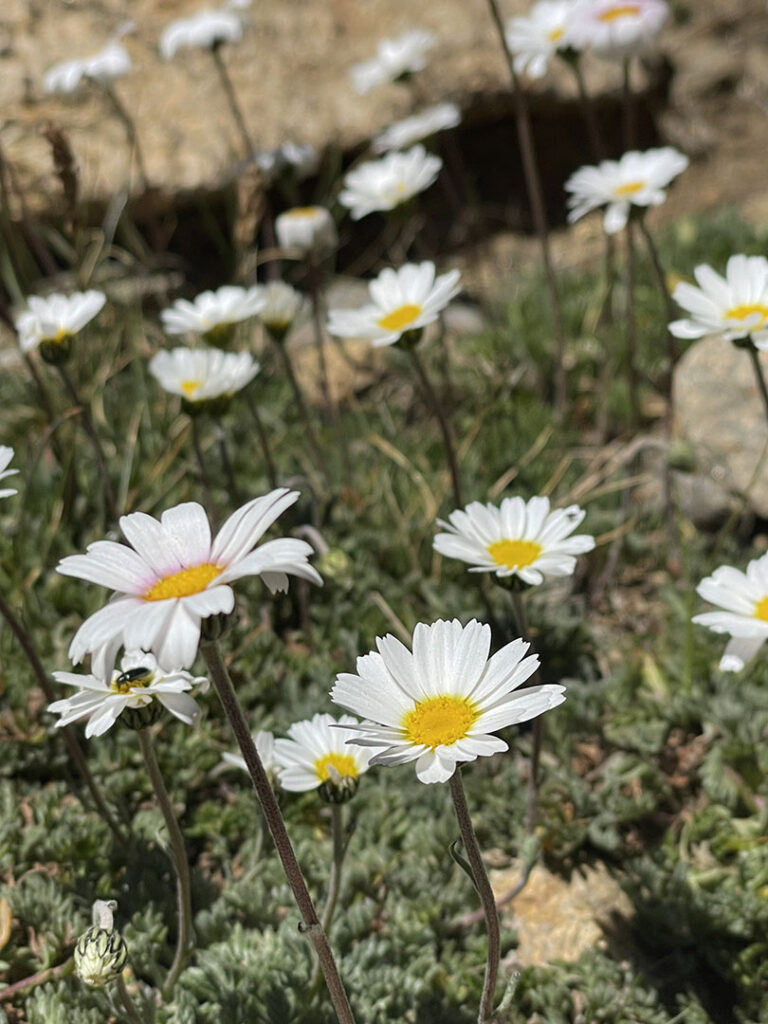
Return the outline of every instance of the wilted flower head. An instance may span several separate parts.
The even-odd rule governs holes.
[[[278,242],[282,248],[298,250],[302,255],[327,252],[335,248],[338,241],[335,223],[328,209],[320,206],[290,208],[275,218],[275,229]]]
[[[189,692],[195,690],[204,692],[209,684],[205,677],[195,677],[182,670],[166,671],[160,668],[155,657],[146,651],[128,651],[122,659],[120,670],[109,672],[109,680],[92,675],[84,675],[67,672],[53,672],[55,681],[79,688],[74,695],[50,704],[47,710],[62,717],[55,723],[58,728],[87,717],[85,737],[100,736],[109,730],[122,714],[131,727],[142,727],[152,721],[163,707],[187,725],[195,725],[200,717],[200,708]],[[145,712],[137,716],[136,711]]]
[[[579,0],[568,23],[568,42],[577,50],[590,49],[604,57],[622,59],[633,54],[641,53],[653,47],[669,15],[669,7],[665,0]]]
[[[471,572],[493,571],[498,577],[516,576],[529,585],[541,584],[545,576],[567,576],[574,572],[577,555],[591,551],[596,543],[591,535],[571,535],[587,514],[577,504],[551,511],[548,497],[535,497],[526,502],[520,496],[503,499],[500,506],[472,502],[463,510],[456,510],[450,514],[448,523],[438,519],[438,524],[450,532],[436,534],[433,543],[435,549],[442,554],[469,563]]]
[[[313,549],[306,541],[283,537],[255,547],[265,532],[300,497],[297,492],[280,487],[245,504],[227,519],[213,540],[206,512],[197,502],[186,502],[164,512],[159,520],[140,511],[120,518],[120,527],[131,547],[107,540],[90,544],[86,554],[65,557],[56,568],[60,573],[113,589],[112,601],[81,624],[68,653],[76,665],[90,652],[95,673],[105,677],[120,646],[153,651],[162,667],[190,667],[197,653],[202,619],[234,610],[234,592],[229,584],[245,576],[260,575],[271,592],[287,589],[289,573],[319,584],[322,580],[307,560]]]
[[[242,389],[258,374],[260,366],[248,352],[229,353],[216,349],[194,349],[180,347],[170,351],[160,351],[154,355],[149,364],[149,370],[166,392],[180,396],[186,404],[203,406],[215,400],[227,399]]]
[[[279,781],[284,790],[302,792],[324,787],[332,802],[339,802],[355,793],[359,776],[368,770],[370,760],[376,750],[356,747],[348,744],[357,734],[350,728],[361,725],[357,719],[344,714],[337,720],[328,714],[315,714],[312,719],[294,723],[288,730],[289,739],[278,738],[275,742],[275,760],[280,768]]]
[[[301,294],[287,283],[278,280],[259,287],[259,292],[264,301],[259,317],[263,325],[274,339],[282,340],[292,325],[301,308],[303,300]]]
[[[425,30],[413,30],[393,39],[389,38],[379,41],[375,58],[354,65],[350,71],[355,87],[359,93],[364,94],[378,86],[423,69],[426,65],[426,54],[435,44],[435,34]]]
[[[768,636],[768,554],[749,562],[745,573],[732,566],[721,566],[710,576],[702,580],[697,588],[700,597],[722,609],[695,615],[692,622],[706,626],[715,632],[730,634],[731,638],[721,659],[719,667],[724,671],[741,671],[749,660],[756,655]]]
[[[343,179],[344,188],[339,197],[341,204],[350,209],[353,220],[357,220],[373,212],[391,210],[405,202],[434,183],[442,167],[442,160],[438,157],[427,153],[423,146],[417,145],[406,151],[389,153],[380,160],[364,162],[348,172]]]
[[[228,339],[236,324],[259,314],[265,304],[258,286],[247,287],[224,285],[213,291],[208,290],[197,295],[192,302],[184,299],[177,299],[171,308],[163,310],[160,315],[164,330],[170,334],[200,334],[213,343]]]
[[[459,290],[460,272],[455,269],[437,277],[435,265],[430,260],[417,264],[405,264],[397,270],[386,268],[368,285],[372,302],[358,310],[330,310],[328,326],[330,333],[340,337],[369,338],[375,346],[393,345],[404,333],[419,330],[435,320]]]
[[[757,348],[768,349],[768,260],[761,256],[747,256],[739,254],[729,257],[724,278],[707,265],[696,266],[694,273],[698,287],[685,282],[678,283],[673,293],[673,300],[691,315],[686,319],[677,320],[669,324],[669,332],[679,338],[692,339],[713,335],[722,336],[725,340],[736,341],[750,337]]]
[[[455,127],[461,123],[461,111],[455,103],[441,103],[428,108],[419,113],[393,123],[376,137],[372,144],[372,150],[377,153],[403,149],[430,137],[444,130]]]
[[[571,44],[567,34],[577,0],[540,0],[532,6],[528,15],[510,18],[506,30],[506,40],[510,51],[513,55],[515,71],[519,74],[526,74],[533,79],[539,79],[545,75],[551,59],[555,53],[566,50]]]
[[[353,743],[376,748],[370,764],[396,765],[416,761],[416,776],[424,783],[446,782],[452,776],[458,763],[508,750],[507,742],[491,734],[511,725],[524,722],[564,702],[564,687],[559,685],[532,686],[514,693],[538,668],[538,656],[525,657],[529,645],[518,638],[490,657],[491,628],[472,619],[465,627],[458,620],[440,621],[427,625],[419,623],[414,631],[412,653],[392,635],[376,640],[378,650],[357,659],[356,674],[339,674],[330,696],[335,703],[367,720],[350,728],[356,734]]]
[[[207,48],[211,49],[224,43],[240,41],[243,33],[242,18],[230,6],[217,9],[203,10],[189,17],[179,19],[167,25],[161,36],[159,46],[161,55],[167,60],[172,58],[178,51],[187,48]]]
[[[56,293],[43,297],[29,296],[27,308],[18,314],[14,321],[23,353],[42,346],[42,354],[52,361],[62,361],[68,356],[72,338],[101,311],[106,301],[106,296],[95,289],[67,295]]]
[[[606,233],[615,233],[626,225],[632,206],[644,208],[661,205],[666,198],[665,188],[688,166],[688,158],[672,147],[627,152],[618,160],[605,160],[594,166],[585,166],[576,171],[564,185],[568,192],[569,222],[573,223],[594,209],[605,206],[604,226]]]
[[[125,47],[119,42],[113,40],[96,54],[87,58],[66,60],[53,66],[44,76],[43,86],[46,93],[72,93],[77,89],[83,79],[88,79],[101,82],[119,78],[128,74],[132,68],[131,58]]]
[[[4,479],[9,476],[18,473],[18,469],[9,469],[7,468],[11,460],[14,456],[14,448],[7,446],[0,446],[0,480]],[[17,490],[9,488],[0,489],[0,498],[8,497],[16,494]]]

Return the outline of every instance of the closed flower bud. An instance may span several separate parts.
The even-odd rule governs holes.
[[[93,910],[94,923],[77,941],[74,952],[74,962],[76,975],[86,984],[93,987],[102,987],[120,976],[127,960],[128,953],[126,943],[113,924],[113,912],[117,906],[116,901],[96,901]]]

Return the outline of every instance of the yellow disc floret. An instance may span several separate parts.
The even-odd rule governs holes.
[[[613,7],[598,15],[598,20],[605,22],[611,22],[620,18],[638,16],[640,12],[640,6],[637,4],[624,4]]]
[[[731,308],[725,311],[724,318],[742,321],[759,314],[761,327],[768,319],[768,306],[757,303],[752,304],[742,304]]]
[[[353,755],[334,753],[330,753],[317,759],[314,765],[315,771],[319,779],[323,782],[334,779],[334,771],[340,778],[357,778],[359,774],[356,762]]]
[[[524,568],[534,563],[539,557],[543,549],[541,544],[528,540],[517,540],[503,539],[490,544],[487,549],[490,555],[496,563],[509,569]]]
[[[768,596],[764,597],[755,604],[754,617],[760,620],[768,622]]]
[[[409,741],[414,744],[434,749],[439,746],[448,746],[467,736],[481,712],[471,698],[450,694],[426,699],[417,703],[402,719],[402,726]]]
[[[190,596],[204,591],[210,583],[220,575],[223,570],[219,566],[209,563],[204,563],[197,566],[183,569],[176,573],[167,576],[157,581],[143,595],[145,601],[157,601]]]
[[[412,324],[422,314],[422,307],[416,304],[404,304],[378,320],[378,326],[386,330],[401,330]]]

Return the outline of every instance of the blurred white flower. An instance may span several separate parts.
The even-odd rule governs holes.
[[[180,50],[187,48],[213,48],[224,43],[240,41],[243,34],[242,18],[232,8],[225,8],[203,10],[189,17],[179,19],[171,23],[164,29],[159,42],[160,52],[164,59],[169,60]]]
[[[423,146],[417,145],[404,152],[393,152],[376,161],[367,161],[350,170],[343,179],[344,188],[339,197],[341,204],[350,209],[352,218],[357,221],[371,212],[391,210],[426,189],[434,183],[442,167],[442,160],[438,157],[427,153]]]
[[[688,158],[671,146],[643,151],[629,151],[618,160],[605,160],[596,165],[585,166],[576,171],[565,184],[565,188],[570,194],[568,198],[568,222],[573,223],[594,209],[605,206],[604,228],[607,233],[616,233],[626,225],[632,206],[645,207],[661,205],[666,198],[665,188],[688,166]]]
[[[116,79],[127,75],[132,69],[131,58],[124,46],[116,41],[112,41],[99,52],[88,58],[68,60],[54,65],[44,76],[43,85],[45,93],[73,93],[84,78],[100,82]]]
[[[266,531],[299,497],[299,492],[279,488],[244,505],[227,519],[213,541],[206,512],[197,502],[187,502],[163,512],[160,521],[139,511],[120,518],[120,527],[130,546],[110,541],[92,542],[86,554],[64,557],[56,568],[58,572],[114,590],[111,601],[82,624],[70,645],[69,656],[76,665],[90,652],[96,673],[104,676],[120,646],[152,650],[162,666],[189,667],[197,654],[203,617],[230,613],[234,607],[234,592],[228,584],[246,576],[259,575],[271,592],[288,588],[287,573],[320,584],[321,578],[307,560],[314,550],[306,541],[290,538],[272,540],[252,550]]]
[[[731,566],[722,566],[716,569],[712,575],[702,580],[697,588],[698,595],[723,610],[702,613],[693,617],[692,622],[706,626],[715,632],[730,634],[731,638],[721,659],[719,667],[724,671],[741,671],[768,638],[768,554],[749,562],[745,573]]]
[[[461,111],[455,103],[441,103],[428,108],[417,114],[391,124],[372,141],[372,152],[381,153],[411,146],[444,130],[455,127],[461,123]]]
[[[281,339],[291,327],[302,305],[303,300],[301,294],[288,284],[282,281],[276,280],[259,287],[259,293],[263,300],[264,304],[259,314],[259,319],[272,336]]]
[[[329,714],[315,714],[312,719],[294,723],[288,730],[289,739],[278,738],[275,742],[275,761],[279,767],[279,781],[282,788],[292,792],[302,792],[316,789],[324,783],[342,783],[346,780],[356,780],[368,770],[369,762],[375,751],[348,745],[357,734],[348,727],[359,727],[358,719],[343,714],[337,721]]]
[[[64,347],[89,322],[100,312],[106,301],[106,296],[99,291],[91,290],[67,295],[56,293],[43,297],[29,296],[27,308],[16,316],[15,323],[22,351],[28,352],[45,343]]]
[[[110,683],[94,675],[83,675],[66,672],[53,672],[57,682],[77,687],[78,693],[50,704],[47,710],[61,716],[56,723],[57,727],[66,726],[83,718],[88,718],[85,731],[85,737],[101,736],[114,724],[125,709],[146,707],[155,699],[176,717],[187,724],[195,725],[200,716],[200,708],[189,692],[196,689],[204,692],[208,685],[206,677],[194,677],[184,670],[163,671],[152,654],[139,650],[127,652],[121,662],[121,669],[112,671]]]
[[[385,749],[375,751],[370,764],[397,765],[415,761],[416,775],[422,783],[448,782],[458,764],[507,750],[507,742],[490,734],[535,717],[565,701],[563,685],[537,685],[515,692],[538,669],[538,656],[524,657],[530,645],[519,639],[509,643],[490,658],[491,628],[472,619],[465,627],[457,620],[416,625],[412,652],[391,635],[376,640],[378,651],[357,659],[356,674],[339,674],[330,695],[335,703],[367,720],[351,728],[357,735],[353,743]]]
[[[526,503],[522,497],[504,498],[500,507],[473,501],[463,510],[455,510],[449,516],[449,522],[437,521],[450,532],[437,534],[433,542],[434,548],[443,555],[469,563],[471,572],[493,571],[498,577],[516,576],[529,585],[541,584],[545,576],[567,576],[574,572],[577,555],[591,551],[596,543],[591,535],[570,536],[587,514],[577,505],[551,511],[548,497],[533,497]]]
[[[370,60],[356,64],[351,69],[351,76],[356,89],[361,94],[367,93],[378,86],[423,69],[426,65],[426,54],[435,44],[435,37],[432,32],[424,30],[412,30],[394,39],[387,38],[380,41],[377,46],[376,56]]]
[[[544,77],[554,53],[567,49],[569,45],[568,32],[569,23],[578,0],[541,0],[534,4],[526,16],[512,17],[507,24],[506,33],[507,44],[514,58],[515,71],[519,74],[526,74],[534,80]]]
[[[247,288],[239,286],[225,285],[214,291],[206,291],[197,295],[192,302],[184,299],[176,300],[171,308],[163,310],[160,315],[164,330],[169,334],[202,334],[215,341],[223,329],[224,334],[236,324],[259,314],[265,304],[258,285]]]
[[[11,460],[14,456],[14,448],[7,446],[0,446],[0,480],[7,478],[7,477],[18,473],[18,469],[9,469],[7,468]],[[8,497],[16,494],[18,490],[9,488],[0,489],[0,498]]]
[[[591,49],[601,56],[618,59],[644,52],[653,47],[669,15],[669,7],[665,0],[579,0],[569,21],[567,42],[578,50]]]
[[[376,347],[394,344],[406,332],[417,330],[435,321],[440,313],[459,290],[460,271],[456,270],[437,276],[434,262],[426,261],[419,264],[406,263],[397,270],[386,268],[369,285],[369,292],[372,302],[358,310],[329,310],[328,329],[332,335],[349,338],[368,338]]]
[[[274,755],[274,735],[269,731],[261,730],[251,736],[266,773],[270,776],[274,776],[277,770],[277,765]],[[232,766],[248,771],[244,758],[239,754],[224,752],[221,760]]]
[[[248,352],[230,353],[215,349],[194,349],[179,347],[171,351],[161,350],[152,357],[149,364],[149,370],[166,392],[180,396],[190,404],[202,403],[231,396],[247,385],[259,372],[260,366]]]
[[[272,150],[264,150],[258,153],[255,159],[260,169],[266,174],[273,177],[288,173],[298,181],[311,176],[318,170],[320,157],[317,149],[309,144],[298,144],[291,142],[287,142]]]
[[[691,339],[712,335],[722,336],[725,340],[734,341],[750,337],[757,348],[768,349],[768,260],[761,256],[747,256],[739,254],[729,257],[724,278],[707,265],[696,266],[694,274],[699,287],[682,281],[676,286],[672,298],[691,316],[669,323],[669,331],[675,337]]]
[[[294,207],[277,216],[275,220],[275,229],[278,242],[281,248],[298,250],[303,254],[326,252],[335,248],[338,242],[336,227],[329,210],[320,206],[309,206],[307,207]]]

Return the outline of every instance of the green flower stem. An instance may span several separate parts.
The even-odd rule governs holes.
[[[623,60],[623,74],[622,97],[624,125],[624,148],[625,152],[635,149],[637,142],[636,110],[631,85],[631,56],[627,55]]]
[[[199,469],[207,507],[215,517],[216,505],[214,501],[211,483],[202,450],[197,414],[190,416],[192,446]]]
[[[294,370],[291,358],[285,346],[285,340],[275,342],[276,346],[280,353],[284,368],[294,395],[294,399],[305,429],[307,439],[316,463],[322,474],[327,485],[329,479],[327,465],[310,417],[309,411]]]
[[[79,407],[81,422],[91,444],[101,480],[108,515],[112,523],[116,523],[119,518],[119,512],[113,488],[109,477],[105,455],[88,406],[80,398],[73,381],[64,365],[60,363],[57,368],[65,388],[71,400],[75,406]]]
[[[124,847],[129,842],[128,837],[118,825],[106,804],[105,800],[89,768],[84,754],[71,728],[67,726],[60,729],[69,754],[76,766],[94,802],[97,811],[109,828],[117,842]],[[5,600],[4,596],[0,592],[0,615],[6,622],[16,638],[25,654],[40,687],[49,703],[54,703],[56,697],[31,639],[25,628]]]
[[[492,1019],[493,1008],[500,957],[500,935],[499,920],[494,896],[471,821],[461,776],[461,769],[458,765],[449,782],[451,794],[463,844],[474,878],[475,885],[483,907],[488,933],[488,950],[483,989],[477,1019],[478,1024],[485,1024]]]
[[[115,86],[109,79],[105,78],[99,82],[105,94],[108,98],[118,118],[121,122],[125,130],[129,145],[136,160],[136,164],[144,191],[150,191],[151,185],[147,172],[142,149],[140,145],[134,121],[118,95]]]
[[[576,79],[580,103],[588,134],[593,157],[597,163],[606,158],[605,148],[600,130],[594,101],[586,87],[580,54],[576,52],[571,59],[567,59],[566,62],[572,70]]]
[[[438,422],[443,441],[450,472],[455,504],[458,509],[463,507],[460,476],[456,454],[449,424],[441,403],[430,381],[425,367],[414,346],[409,346],[408,349],[422,388]]]
[[[169,998],[181,973],[186,965],[193,947],[191,892],[191,880],[184,839],[180,828],[156,758],[149,728],[137,729],[141,750],[160,809],[166,824],[171,845],[172,857],[177,876],[178,934],[175,956],[162,987],[163,999]]]
[[[45,410],[49,425],[47,436],[50,441],[51,448],[57,461],[62,468],[65,462],[63,449],[56,433],[56,428],[59,421],[57,417],[47,388],[33,360],[28,353],[23,353],[24,360],[37,389],[42,406]]]
[[[526,813],[526,829],[529,834],[534,830],[537,812],[538,794],[538,780],[541,755],[543,727],[542,722],[542,716],[538,716],[532,723],[532,746],[530,772],[528,782],[528,797]],[[513,588],[511,592],[514,616],[519,636],[530,644],[529,629],[523,596],[519,589]],[[531,653],[534,647],[531,643]]]
[[[144,1024],[126,986],[121,974],[116,980],[116,988],[125,1009],[127,1019],[133,1024]]]
[[[343,804],[331,804],[332,858],[327,897],[321,916],[321,923],[324,933],[329,934],[340,891],[343,861],[346,849],[344,841],[343,812]],[[320,970],[319,959],[315,963],[309,987],[314,988]]]
[[[355,1020],[332,952],[322,925],[319,919],[297,860],[272,788],[254,743],[216,640],[202,640],[201,650],[220,700],[238,743],[292,892],[303,921],[303,929],[309,936],[316,950],[339,1024],[355,1024]]]
[[[754,371],[756,380],[766,414],[768,420],[768,390],[762,367],[759,360],[758,351],[751,338],[749,338],[748,350]]]
[[[249,159],[255,156],[256,150],[250,134],[229,73],[221,53],[221,43],[213,45],[210,50],[224,92],[243,145],[245,159]]]
[[[541,180],[534,146],[527,100],[514,67],[514,60],[509,48],[497,0],[488,0],[489,8],[503,49],[511,80],[515,104],[517,130],[528,196],[535,228],[541,249],[547,287],[549,292],[557,348],[555,374],[555,407],[559,416],[564,416],[567,400],[567,385],[565,364],[566,340],[556,279],[549,245],[548,230]]]
[[[638,426],[640,419],[639,385],[637,363],[637,340],[634,304],[635,269],[635,247],[633,218],[630,216],[627,222],[625,231],[626,243],[626,294],[625,298],[626,366],[629,403],[630,427],[634,429]]]
[[[307,279],[310,295],[313,326],[320,370],[320,383],[324,406],[327,415],[335,420],[337,410],[332,405],[330,390],[325,347],[326,340],[323,325],[323,316],[320,269],[315,258],[310,254],[307,261]]]
[[[215,426],[215,431],[219,455],[222,465],[227,483],[228,492],[230,500],[234,506],[240,504],[241,499],[234,472],[232,461],[230,456],[225,434],[221,424],[217,422]]]
[[[278,478],[274,460],[272,455],[267,432],[256,402],[251,394],[246,392],[246,403],[253,419],[261,448],[268,480],[272,489],[278,487]]]

